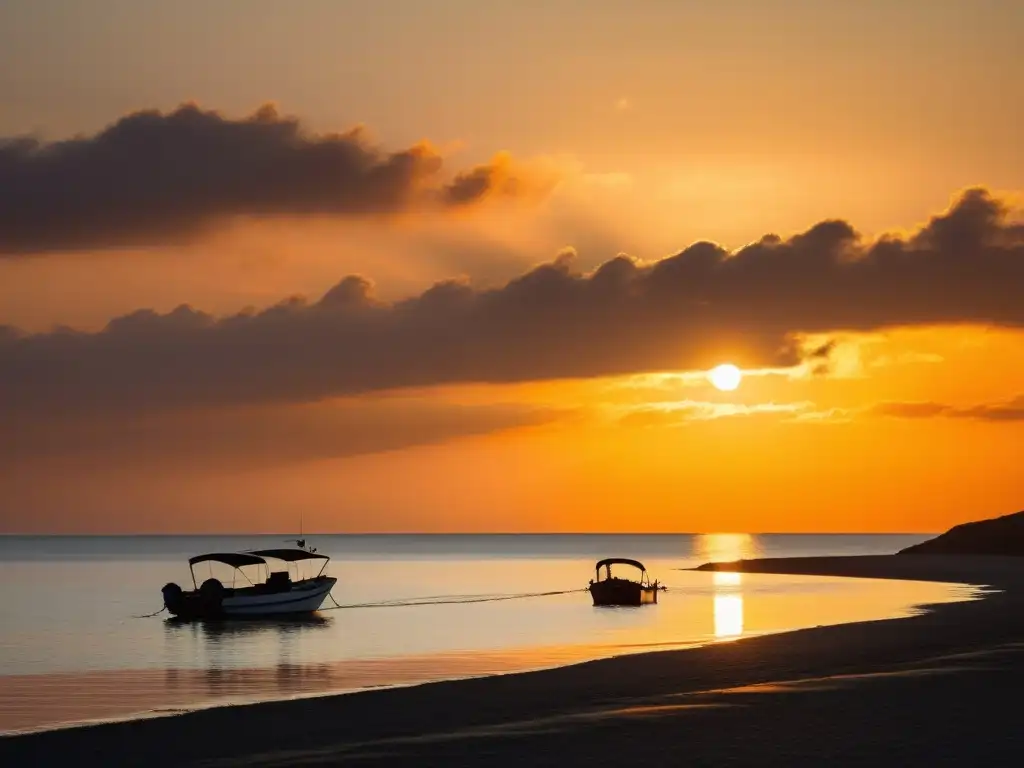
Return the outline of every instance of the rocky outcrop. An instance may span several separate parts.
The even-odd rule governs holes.
[[[896,554],[939,554],[1024,556],[1024,511],[1000,517],[958,525],[938,536],[916,545],[901,550]]]

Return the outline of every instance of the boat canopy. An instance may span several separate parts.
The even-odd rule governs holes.
[[[272,558],[288,562],[293,562],[310,559],[330,559],[327,555],[311,552],[301,549],[268,549],[264,550],[257,550],[247,553],[262,558]]]
[[[599,571],[603,567],[610,566],[616,564],[620,564],[632,566],[642,571],[646,571],[645,566],[640,562],[636,560],[624,558],[607,558],[596,563],[595,570]]]
[[[190,567],[202,562],[211,561],[220,562],[238,568],[249,565],[254,565],[265,564],[265,560],[256,554],[245,553],[220,552],[222,553],[212,553],[200,555],[190,558],[189,562]]]

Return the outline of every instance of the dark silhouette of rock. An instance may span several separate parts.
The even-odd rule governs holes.
[[[939,554],[1024,556],[1024,511],[990,519],[958,525],[934,538],[901,550],[896,554]]]

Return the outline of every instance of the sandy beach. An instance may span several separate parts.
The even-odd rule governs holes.
[[[1024,741],[1013,702],[1024,683],[1024,558],[946,556],[865,556],[758,560],[711,566],[720,570],[941,581],[992,587],[984,599],[941,605],[914,617],[816,628],[689,649],[626,656],[544,671],[294,701],[212,709],[172,717],[86,727],[0,739],[0,765],[24,765],[269,766],[300,765],[607,765],[639,760],[648,765],[1015,765]]]

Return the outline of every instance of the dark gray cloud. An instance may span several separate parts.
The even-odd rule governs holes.
[[[29,138],[0,139],[0,255],[39,253],[49,251],[174,243],[188,240],[219,221],[234,216],[325,214],[350,215],[393,212],[417,205],[465,206],[495,193],[514,195],[528,191],[529,179],[515,174],[506,156],[457,174],[449,184],[441,181],[442,157],[425,143],[390,154],[369,144],[361,131],[320,135],[307,132],[296,119],[281,116],[273,106],[264,106],[248,118],[234,120],[187,103],[169,114],[150,109],[127,115],[95,135],[48,143]]]
[[[496,289],[478,290],[459,282],[443,282],[415,297],[391,305],[375,299],[367,280],[348,276],[316,303],[294,298],[268,308],[218,319],[185,306],[164,315],[145,310],[115,319],[99,333],[61,331],[15,338],[11,332],[0,333],[0,419],[22,415],[303,401],[396,388],[466,382],[506,382],[704,368],[728,358],[748,368],[792,365],[801,357],[793,334],[945,323],[1024,325],[1024,227],[1008,222],[1006,209],[982,189],[973,189],[911,237],[865,243],[845,221],[825,221],[786,241],[771,235],[733,255],[706,241],[648,266],[618,256],[587,275],[574,270],[571,254],[535,268]],[[810,353],[819,362],[828,351],[827,346]]]
[[[161,471],[181,469],[215,471],[269,467],[287,463],[356,456],[443,442],[451,439],[552,422],[569,414],[561,411],[517,404],[501,404],[472,406],[388,398],[360,398],[356,401],[335,401],[294,406],[266,406],[201,409],[128,415],[115,419],[83,417],[50,422],[36,419],[10,420],[0,443],[0,474],[16,472],[41,463],[60,467],[86,469],[93,467],[148,468]]]
[[[940,417],[999,422],[1024,421],[1024,394],[1006,401],[979,404],[971,406],[960,407],[942,403],[928,401],[914,402],[884,402],[872,407],[871,412],[880,415],[898,418],[929,418]]]

